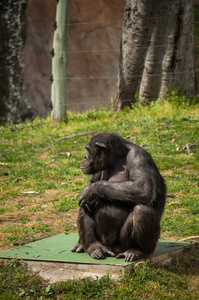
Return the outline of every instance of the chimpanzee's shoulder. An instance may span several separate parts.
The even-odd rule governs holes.
[[[135,155],[143,153],[144,153],[148,152],[140,146],[136,144],[128,144],[129,152],[129,154],[133,154]]]
[[[129,162],[133,160],[134,162],[136,161],[134,160],[143,162],[150,161],[152,159],[151,155],[144,149],[140,146],[136,144],[130,144],[132,145],[128,145],[129,151],[127,155],[127,161],[129,161]]]

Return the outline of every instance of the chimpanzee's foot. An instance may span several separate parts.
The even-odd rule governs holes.
[[[129,249],[122,253],[120,253],[115,257],[118,258],[125,258],[126,263],[127,262],[131,262],[144,258],[149,257],[146,254],[138,249]]]
[[[84,252],[84,250],[81,244],[82,243],[79,243],[77,244],[71,248],[72,253],[73,252],[80,253]]]
[[[115,253],[114,253],[100,243],[98,242],[91,244],[87,250],[87,252],[92,258],[97,259],[101,259],[107,256],[112,256],[112,257],[116,256]]]

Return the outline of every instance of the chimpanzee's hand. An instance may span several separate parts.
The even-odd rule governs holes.
[[[86,204],[87,206],[92,202],[90,201],[94,200],[95,183],[93,183],[84,188],[82,192],[81,193],[80,199],[78,201],[78,205],[83,208],[84,208]]]

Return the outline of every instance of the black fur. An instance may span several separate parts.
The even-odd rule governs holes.
[[[126,261],[133,261],[150,255],[155,249],[160,233],[160,221],[164,210],[166,194],[166,188],[164,180],[150,154],[140,147],[127,141],[115,133],[99,133],[90,140],[85,146],[88,152],[81,165],[82,173],[91,175],[87,186],[82,192],[78,203],[80,207],[77,224],[79,235],[79,243],[70,250],[76,252],[85,251],[94,258],[98,259],[108,255],[115,256],[119,258],[124,256]]]

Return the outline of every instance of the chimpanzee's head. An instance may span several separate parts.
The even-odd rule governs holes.
[[[123,153],[123,149],[128,142],[126,141],[116,133],[111,132],[109,133],[104,132],[96,135],[91,138],[89,142],[85,146],[87,153],[85,156],[83,161],[80,167],[83,173],[86,174],[94,174],[100,171],[105,170],[115,162],[115,158],[118,157],[118,150],[119,148],[119,152]]]

